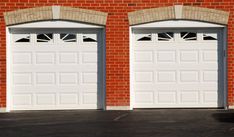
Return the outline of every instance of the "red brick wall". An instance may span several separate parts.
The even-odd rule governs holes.
[[[159,7],[175,5],[188,5],[204,7],[217,9],[221,10],[230,11],[230,17],[228,27],[228,95],[228,100],[230,105],[234,105],[234,13],[234,0],[0,0],[0,31],[1,29],[0,38],[0,107],[6,107],[6,46],[5,27],[3,15],[3,12],[32,7],[43,6],[56,5],[77,7],[101,11],[109,13],[106,28],[106,100],[107,106],[128,106],[130,98],[129,93],[129,30],[127,14],[128,12],[142,9]]]

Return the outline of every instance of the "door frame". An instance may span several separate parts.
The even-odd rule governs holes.
[[[12,77],[12,70],[11,66],[12,54],[11,50],[12,42],[12,35],[11,30],[14,29],[18,31],[22,30],[23,31],[26,29],[30,29],[32,30],[44,28],[42,29],[55,29],[53,28],[60,29],[80,29],[84,30],[86,29],[90,30],[95,29],[93,30],[98,30],[100,35],[99,34],[98,39],[100,39],[100,41],[97,45],[101,45],[100,52],[98,56],[101,57],[102,61],[101,64],[98,64],[98,69],[102,70],[98,73],[99,77],[98,81],[101,80],[101,83],[98,83],[98,88],[100,88],[97,92],[101,95],[98,95],[98,101],[99,99],[97,106],[98,109],[104,109],[105,111],[106,105],[106,55],[105,30],[105,26],[89,24],[77,22],[54,20],[56,21],[42,21],[30,23],[20,24],[6,27],[6,112],[10,112],[12,107],[12,91],[11,87]]]
[[[218,87],[222,89],[217,89],[219,90],[223,90],[223,97],[224,97],[223,101],[223,105],[225,109],[228,109],[228,98],[227,77],[227,26],[225,25],[216,24],[198,21],[180,20],[166,20],[168,21],[163,21],[148,23],[144,24],[134,25],[129,27],[129,45],[130,43],[129,51],[130,59],[129,63],[130,69],[129,67],[130,75],[130,109],[133,110],[134,108],[135,97],[134,94],[134,87],[133,85],[134,81],[133,77],[134,73],[134,66],[132,62],[133,62],[134,58],[133,48],[134,44],[134,30],[141,29],[156,29],[154,30],[161,29],[189,29],[216,29],[220,30],[220,33],[218,33],[220,39],[218,39],[218,45],[222,45],[222,49],[218,49],[218,50],[222,50],[217,53],[221,52],[222,60],[221,65],[219,61],[218,64],[219,68],[221,68],[220,72],[218,72],[218,76],[222,77],[222,81],[218,80]]]

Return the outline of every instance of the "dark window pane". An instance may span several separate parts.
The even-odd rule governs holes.
[[[92,38],[84,36],[83,37],[83,42],[96,42],[96,40]]]
[[[149,36],[145,36],[138,39],[137,41],[151,41],[151,35],[147,35]]]
[[[17,42],[30,42],[30,37],[28,36],[29,37],[18,39],[20,40],[14,41]]]
[[[38,34],[37,37],[37,42],[49,42],[52,38],[53,40],[53,34],[51,33],[47,33],[49,34]]]
[[[182,32],[180,33],[181,37],[182,38],[187,41],[192,40],[197,40],[197,33],[191,32]]]
[[[203,40],[217,40],[217,38],[215,38],[215,37],[204,34],[203,36]]]
[[[61,34],[60,35],[60,39],[61,39],[65,42],[76,42],[76,35],[74,34],[69,34],[63,33]]]
[[[158,33],[158,40],[161,41],[170,41],[172,38],[173,40],[174,34],[173,32],[166,32],[164,33]]]

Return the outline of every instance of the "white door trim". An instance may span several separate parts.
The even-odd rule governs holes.
[[[11,40],[12,36],[10,31],[13,29],[16,31],[24,31],[26,28],[26,32],[29,29],[34,29],[38,30],[40,28],[45,28],[43,29],[52,28],[58,28],[63,29],[61,28],[68,29],[83,29],[81,30],[90,29],[99,30],[100,34],[99,37],[101,41],[100,43],[97,43],[102,45],[100,49],[101,53],[102,61],[102,63],[97,66],[102,67],[100,74],[100,76],[102,83],[98,83],[98,87],[101,86],[102,94],[98,96],[100,96],[100,101],[98,105],[102,108],[100,109],[105,109],[105,102],[106,82],[105,74],[106,70],[106,58],[105,51],[106,53],[105,36],[105,28],[104,26],[92,25],[83,23],[64,21],[40,21],[42,22],[38,22],[22,24],[6,27],[6,112],[10,112],[12,107],[11,100],[12,99],[11,94],[11,80],[12,82],[11,73],[11,64],[10,62],[12,58],[11,51]]]
[[[223,54],[223,58],[222,70],[218,73],[221,73],[223,80],[222,86],[220,87],[221,89],[222,87],[224,96],[223,94],[224,99],[223,100],[224,108],[227,108],[228,102],[227,78],[227,33],[227,29],[225,25],[222,25],[204,22],[195,21],[181,20],[171,20],[167,21],[164,21],[149,23],[131,26],[129,28],[129,36],[130,46],[129,50],[130,60],[129,64],[130,66],[130,107],[131,111],[134,107],[134,96],[133,77],[133,63],[130,62],[133,62],[133,43],[134,37],[133,30],[138,29],[182,29],[180,28],[187,29],[194,29],[205,28],[209,29],[212,28],[221,30],[220,34],[218,35],[221,35],[222,40],[220,40],[218,44],[222,44],[223,49],[220,49]],[[225,53],[225,57],[224,55]]]

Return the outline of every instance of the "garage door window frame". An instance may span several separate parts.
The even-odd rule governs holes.
[[[217,74],[223,79],[218,81],[218,86],[223,92],[224,101],[223,104],[225,109],[229,108],[228,107],[228,101],[227,96],[228,98],[227,83],[227,57],[226,59],[227,53],[227,26],[225,25],[216,24],[212,23],[198,21],[182,20],[168,20],[166,21],[162,21],[147,23],[145,24],[133,25],[129,27],[129,35],[130,47],[129,51],[130,57],[130,109],[132,110],[134,107],[134,101],[135,103],[134,96],[134,87],[133,85],[134,81],[133,77],[134,73],[133,68],[134,67],[133,63],[134,55],[133,51],[135,38],[134,31],[135,30],[142,30],[148,32],[154,30],[164,30],[162,31],[178,30],[178,31],[182,29],[185,30],[196,30],[196,28],[199,33],[199,29],[206,30],[210,29],[219,30],[219,36],[220,40],[218,40],[218,46],[222,45],[222,50],[217,52],[221,52],[222,56],[222,61],[217,63],[220,69],[221,67],[221,71],[218,72],[222,74]],[[192,41],[186,41],[189,42],[194,42]]]

